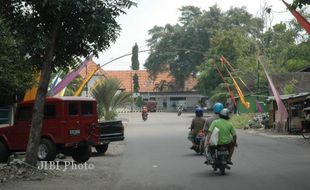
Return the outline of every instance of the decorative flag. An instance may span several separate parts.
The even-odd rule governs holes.
[[[289,3],[287,3],[283,0],[282,0],[283,2],[293,15],[297,20],[302,27],[306,30],[309,35],[310,33],[310,24],[300,13],[295,10],[291,9],[288,4]]]
[[[75,96],[80,96],[81,93],[84,87],[88,81],[92,78],[95,73],[99,68],[99,66],[97,66],[87,77],[80,86],[79,88],[74,95]]]
[[[39,83],[41,73],[40,72],[36,74],[36,81],[34,85],[33,84],[32,88],[27,90],[24,97],[23,101],[27,101],[34,100],[36,96],[38,88],[38,81]]]
[[[51,96],[53,96],[57,94],[67,86],[75,77],[79,75],[80,72],[83,68],[85,66],[92,60],[93,54],[91,55],[84,60],[78,69],[67,74],[63,80],[57,85],[56,86],[55,88],[51,90]]]
[[[236,106],[237,105],[235,100],[233,92],[230,90],[229,86],[223,76],[221,72],[217,66],[213,63],[212,64],[212,65],[217,71],[219,75],[223,81],[227,89],[227,91],[228,91],[232,101],[233,101],[234,105]]]
[[[230,75],[232,78],[232,76],[226,66],[225,63],[234,71],[235,71],[234,67],[230,64],[224,56],[222,56],[221,55],[220,60],[222,64],[222,66],[224,66],[225,67],[227,71]],[[263,108],[262,108],[257,99],[256,97],[255,99],[257,111],[262,113],[263,112],[264,112]],[[249,92],[253,93],[246,84],[241,78],[242,77],[238,77],[241,82],[246,88]],[[248,103],[249,105],[249,103],[244,101],[243,105],[244,104],[246,107]],[[242,93],[241,89],[240,92]]]
[[[53,90],[57,84],[58,85],[61,81],[62,79],[60,77],[60,73],[58,73],[55,77],[52,82],[52,84],[50,88],[50,92],[53,91]],[[58,95],[59,96],[64,96],[64,95],[66,88],[65,88],[59,92]]]
[[[264,71],[268,80],[270,86],[276,101],[279,113],[280,113],[280,117],[277,119],[280,119],[276,122],[286,122],[288,117],[288,113],[283,102],[282,101],[280,96],[273,83],[273,82],[267,72],[264,66],[260,60],[259,61],[260,65],[261,64]]]
[[[250,107],[250,103],[246,101],[242,92],[240,88],[235,80],[229,72],[231,79],[232,77],[233,83],[236,89],[242,104],[244,105],[246,109],[249,109]]]

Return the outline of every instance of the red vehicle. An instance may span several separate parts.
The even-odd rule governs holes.
[[[76,162],[81,163],[85,162],[91,157],[91,146],[95,146],[97,150],[103,152],[107,150],[108,144],[111,141],[122,140],[124,139],[122,126],[120,126],[120,133],[117,133],[118,136],[104,135],[100,133],[108,131],[105,129],[101,129],[98,122],[97,111],[97,104],[95,99],[80,97],[51,97],[46,99],[44,111],[44,117],[42,131],[42,135],[39,147],[38,156],[38,160],[53,161],[58,153],[62,153],[73,157]],[[0,128],[0,162],[7,162],[9,155],[13,152],[25,152],[27,146],[31,123],[32,113],[32,108],[35,101],[30,101],[19,104],[15,116],[15,121],[13,125]],[[107,136],[110,138],[103,138]]]

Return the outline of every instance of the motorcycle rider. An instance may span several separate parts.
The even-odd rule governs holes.
[[[177,109],[178,111],[178,115],[180,116],[183,110],[183,106],[184,105],[180,104]]]
[[[195,116],[196,116],[192,121],[190,128],[190,131],[188,135],[188,139],[192,142],[192,147],[189,148],[191,149],[195,149],[196,146],[199,146],[195,143],[195,139],[198,133],[204,126],[206,121],[205,120],[203,117],[203,109],[199,107],[200,108],[196,108],[195,112]]]
[[[229,153],[229,155],[227,163],[232,165],[231,159],[234,151],[234,147],[236,146],[237,148],[237,138],[236,133],[232,125],[228,122],[229,118],[229,110],[226,108],[225,108],[221,110],[219,114],[219,119],[213,121],[209,129],[208,130],[208,135],[206,144],[209,145],[212,132],[216,126],[217,129],[219,129],[219,133],[218,146],[227,146]],[[210,152],[213,153],[213,151]]]
[[[142,119],[145,114],[147,115],[148,114],[148,110],[146,106],[143,106],[141,111]]]
[[[218,119],[219,117],[220,110],[221,112],[224,107],[225,106],[221,103],[218,102],[213,105],[213,110],[214,114],[210,117],[206,119],[206,123],[204,127],[204,131],[207,133],[209,128],[214,120]]]

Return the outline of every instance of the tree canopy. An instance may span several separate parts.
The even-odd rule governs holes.
[[[10,97],[16,95],[22,95],[25,91],[31,87],[34,82],[33,77],[34,79],[33,73],[34,74],[32,65],[29,62],[26,57],[26,48],[22,46],[22,39],[16,38],[13,34],[9,32],[8,26],[7,26],[0,17],[0,95],[3,99],[3,97]]]
[[[292,16],[292,21],[288,23],[279,23],[270,28],[266,28],[265,21],[263,18],[255,17],[248,12],[245,8],[232,8],[224,12],[215,5],[206,10],[202,10],[197,7],[189,6],[181,7],[180,12],[179,23],[174,25],[168,24],[164,26],[155,26],[149,30],[150,37],[147,42],[151,50],[150,54],[144,66],[154,75],[163,71],[168,71],[176,80],[179,90],[183,89],[184,81],[190,76],[198,76],[198,81],[197,90],[215,100],[223,100],[228,95],[227,86],[232,88],[232,82],[225,68],[220,62],[219,59],[223,54],[235,69],[231,71],[232,75],[236,78],[241,78],[247,83],[247,87],[256,92],[267,90],[267,84],[262,69],[258,64],[257,59],[258,56],[263,56],[268,68],[272,72],[285,72],[296,71],[308,65],[310,60],[308,52],[310,47],[309,37],[303,34],[302,29]],[[225,85],[216,70],[215,65],[220,70],[227,83]],[[304,14],[307,18],[309,14]]]

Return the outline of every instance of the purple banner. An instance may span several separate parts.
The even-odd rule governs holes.
[[[92,54],[84,60],[78,69],[71,72],[66,75],[62,81],[55,86],[56,87],[51,90],[51,96],[53,96],[57,94],[67,86],[71,81],[75,79],[76,76],[78,76],[82,69],[92,60],[93,54]]]

